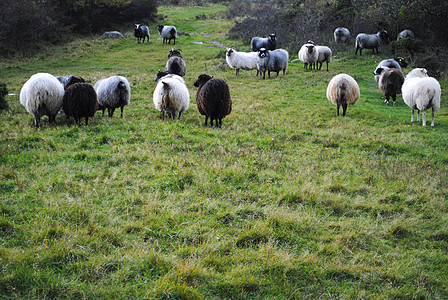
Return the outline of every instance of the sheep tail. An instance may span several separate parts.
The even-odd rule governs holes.
[[[170,85],[167,83],[162,81],[163,85],[162,100],[162,107],[165,108],[170,107],[171,101],[170,97],[169,92],[171,89]]]

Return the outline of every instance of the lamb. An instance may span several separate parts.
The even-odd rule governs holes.
[[[236,75],[238,78],[240,69],[246,70],[250,70],[257,69],[258,53],[259,52],[248,52],[250,53],[235,51],[235,50],[231,48],[227,48],[226,55],[226,61],[227,63],[231,68],[236,70]],[[258,71],[257,74],[258,76]]]
[[[40,122],[40,118],[44,115],[48,115],[50,123],[54,123],[58,111],[62,108],[63,104],[64,89],[62,85],[55,76],[47,73],[36,73],[30,77],[30,78],[23,86],[20,93],[20,103],[26,108],[27,112],[34,116],[35,120],[34,125],[39,128]]]
[[[149,32],[149,28],[146,26],[140,26],[140,24],[135,24],[134,32],[134,36],[137,37],[138,43],[139,44],[141,43],[141,39],[143,39],[143,44],[145,41],[145,39],[146,37],[149,44],[150,33]]]
[[[261,48],[258,53],[257,68],[258,72],[263,75],[263,79],[265,79],[265,74],[268,70],[268,78],[270,78],[270,72],[272,71],[277,73],[277,76],[282,69],[284,77],[285,73],[288,66],[289,55],[287,51],[282,49],[278,49],[271,51],[266,50],[265,48]]]
[[[88,118],[93,117],[98,108],[98,104],[97,95],[93,87],[89,84],[81,77],[75,76],[71,76],[67,83],[65,87],[65,93],[63,97],[63,109],[67,117],[73,116],[77,125],[80,125],[80,120],[83,116],[85,119],[85,124],[88,125]]]
[[[329,47],[325,46],[315,46],[316,50],[318,54],[316,69],[318,64],[319,65],[318,69],[321,70],[323,62],[326,62],[327,68],[327,72],[328,70],[328,65],[332,60],[332,51]]]
[[[101,79],[95,83],[94,88],[97,94],[98,100],[98,109],[101,109],[103,112],[103,117],[106,108],[107,108],[109,117],[113,117],[113,114],[116,108],[121,108],[121,118],[123,118],[123,112],[124,106],[130,104],[131,92],[130,85],[128,81],[125,77],[121,76],[112,76],[104,79]]]
[[[339,27],[335,29],[333,34],[334,36],[335,42],[340,43],[348,43],[350,40],[350,36],[351,38],[350,32],[347,28],[343,27]]]
[[[169,54],[168,57],[169,58],[166,64],[166,71],[171,74],[175,74],[181,76],[185,76],[187,69],[186,64],[181,54],[182,49],[172,49]]]
[[[232,103],[229,88],[227,84],[224,80],[215,78],[212,76],[205,74],[201,74],[195,82],[193,86],[198,87],[196,98],[198,109],[201,115],[205,115],[205,126],[207,126],[208,117],[210,120],[210,126],[213,127],[213,120],[215,120],[215,126],[221,128],[222,124],[222,119],[226,116],[231,113],[232,107]]]
[[[399,33],[397,37],[397,41],[403,38],[413,38],[415,37],[414,33],[410,30],[406,29],[408,30],[404,30]]]
[[[300,60],[305,63],[304,64],[304,68],[307,69],[307,68],[311,69],[314,67],[317,62],[318,57],[318,53],[314,44],[309,42],[305,43],[307,44],[302,45],[302,46],[298,53],[299,60]]]
[[[262,48],[264,48],[268,50],[275,50],[277,46],[277,41],[276,34],[271,34],[266,37],[253,37],[251,40],[251,51],[256,52],[260,50]]]
[[[356,103],[360,96],[360,91],[359,87],[357,83],[350,75],[344,74],[340,74],[333,77],[329,83],[326,94],[328,100],[337,106],[337,114],[339,117],[339,109],[341,105],[343,109],[342,117],[346,115],[346,110],[348,105],[352,105]]]
[[[434,117],[435,111],[439,110],[441,97],[441,88],[439,82],[434,78],[428,76],[426,68],[416,68],[407,74],[402,89],[402,95],[404,102],[412,109],[411,122],[414,122],[414,110],[417,109],[417,121],[419,121],[419,113],[422,112],[422,125],[426,127],[426,110],[432,107],[432,121],[431,126],[434,127]]]
[[[394,107],[396,104],[396,95],[401,94],[401,90],[404,80],[404,76],[401,70],[394,68],[388,68],[386,67],[380,71],[379,88],[385,95],[386,99],[385,98],[385,103],[389,106],[389,98],[392,97]]]
[[[174,40],[174,44],[175,46],[177,35],[177,30],[175,26],[165,26],[160,24],[159,26],[158,24],[158,30],[159,34],[163,39],[163,44],[168,43],[166,44],[170,44],[172,38]]]
[[[361,33],[357,35],[355,45],[356,50],[355,52],[355,56],[357,53],[359,49],[360,55],[362,55],[362,49],[371,49],[373,50],[373,54],[375,54],[375,48],[378,55],[378,52],[379,54],[378,48],[383,45],[387,45],[389,42],[389,36],[387,32],[388,31],[382,30],[375,34],[369,34]]]
[[[190,101],[190,97],[188,89],[182,77],[172,74],[168,75],[160,78],[157,83],[154,90],[153,95],[153,102],[157,110],[161,111],[161,118],[163,122],[164,120],[165,112],[174,120],[177,113],[178,113],[178,119],[180,119],[182,113],[189,108]]]
[[[407,67],[407,63],[405,61],[402,57],[397,57],[389,59],[383,60],[377,65],[377,66],[374,72],[374,76],[377,83],[379,82],[380,75],[381,71],[382,70],[386,68],[395,68],[399,70],[403,68]]]

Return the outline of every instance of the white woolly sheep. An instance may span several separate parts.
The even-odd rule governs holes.
[[[137,37],[138,43],[139,44],[141,43],[141,39],[143,39],[143,44],[145,41],[145,39],[146,37],[149,44],[150,33],[149,32],[149,28],[146,26],[140,26],[140,24],[135,24],[134,32],[134,36]]]
[[[262,47],[268,50],[275,50],[277,46],[277,39],[275,34],[270,34],[269,36],[265,37],[253,37],[251,40],[251,51],[255,52],[259,51]]]
[[[307,69],[309,65],[309,70],[316,66],[314,65],[317,63],[318,55],[315,45],[312,43],[308,42],[302,46],[298,53],[298,57],[304,64],[304,68]]]
[[[285,76],[285,73],[288,66],[289,55],[287,51],[283,49],[278,49],[271,51],[266,50],[265,48],[261,48],[258,53],[257,68],[258,72],[263,75],[263,79],[265,79],[265,74],[268,70],[268,78],[270,78],[270,71],[276,72],[278,77],[280,71],[283,71],[283,76]]]
[[[415,37],[414,33],[410,30],[407,29],[402,31],[398,34],[397,39],[398,40],[399,40],[403,38],[413,38]]]
[[[187,87],[183,78],[177,75],[170,74],[170,76],[165,76],[159,79],[154,90],[153,95],[153,102],[157,110],[161,111],[161,118],[163,122],[165,113],[174,120],[178,112],[178,119],[180,119],[182,113],[189,108],[190,100],[190,95]]]
[[[48,115],[50,123],[54,123],[58,111],[62,108],[63,104],[64,89],[62,85],[55,76],[47,73],[38,73],[31,76],[30,78],[23,86],[20,93],[20,103],[26,108],[27,112],[34,116],[35,120],[34,125],[39,128],[40,118],[44,115]]]
[[[227,63],[230,67],[231,68],[236,70],[236,75],[238,78],[240,69],[247,70],[252,70],[257,69],[258,53],[259,52],[240,52],[235,50],[231,48],[227,48],[226,55],[226,61]],[[258,71],[257,74],[258,76]]]
[[[350,36],[351,38],[350,32],[347,28],[343,27],[339,27],[335,29],[333,34],[334,36],[335,42],[340,43],[348,43],[350,40]]]
[[[317,63],[318,66],[315,67],[321,70],[323,62],[326,62],[327,68],[327,72],[328,70],[328,65],[332,60],[332,51],[329,47],[325,46],[315,46],[316,50],[318,54]]]
[[[407,67],[407,63],[405,61],[402,57],[394,57],[396,58],[385,59],[387,60],[382,60],[377,66],[374,72],[374,77],[376,82],[378,83],[379,81],[381,70],[385,69],[386,68],[395,68],[399,70],[403,70],[401,69]]]
[[[170,44],[172,38],[174,40],[174,44],[175,46],[177,35],[177,30],[175,26],[165,26],[160,24],[159,26],[158,24],[158,30],[159,34],[163,39],[163,44],[168,43],[166,44]]]
[[[131,96],[131,90],[130,85],[128,81],[125,77],[121,76],[112,76],[104,79],[101,79],[95,83],[94,88],[97,94],[98,98],[98,108],[102,110],[104,116],[105,109],[107,108],[109,117],[113,117],[113,114],[116,108],[121,108],[121,119],[123,116],[123,110],[125,105],[129,105]]]
[[[402,89],[402,95],[404,102],[412,109],[411,122],[414,122],[414,110],[417,109],[417,121],[419,121],[419,113],[422,112],[422,125],[426,127],[426,110],[432,107],[432,121],[431,126],[434,127],[434,119],[435,111],[439,110],[441,97],[441,88],[439,82],[434,78],[428,77],[427,70],[423,68],[416,68],[407,74]]]
[[[348,105],[352,105],[356,103],[360,96],[360,91],[359,87],[357,83],[350,75],[344,74],[340,74],[333,77],[329,83],[326,94],[328,100],[337,106],[337,114],[339,117],[339,109],[341,105],[343,109],[342,117],[346,115],[346,110]]]
[[[382,30],[375,34],[369,34],[361,33],[357,35],[355,45],[356,50],[355,52],[355,56],[357,53],[359,49],[360,55],[362,55],[362,50],[365,49],[371,49],[373,50],[373,54],[375,54],[375,48],[378,55],[378,52],[379,54],[378,48],[383,45],[387,45],[389,42],[389,36],[387,32],[388,31]]]
[[[404,80],[404,76],[401,70],[394,68],[390,68],[384,67],[384,69],[379,68],[380,75],[379,84],[379,88],[385,95],[385,103],[389,106],[389,98],[392,97],[394,107],[396,104],[396,95],[401,94],[401,90]]]

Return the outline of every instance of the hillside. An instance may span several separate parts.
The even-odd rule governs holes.
[[[234,22],[218,18],[224,6],[206,7],[161,7],[158,12],[166,16],[164,23],[176,26],[180,32],[176,45],[163,45],[156,31],[156,24],[150,24],[150,44],[138,44],[134,37],[120,40],[82,39],[31,58],[0,62],[0,80],[6,83],[11,94],[8,98],[10,110],[0,113],[0,297],[5,298],[127,298],[226,299],[263,298],[351,298],[374,299],[406,298],[448,299],[448,185],[448,118],[447,79],[442,80],[442,107],[436,114],[434,128],[410,122],[411,112],[399,96],[397,106],[386,106],[372,74],[377,63],[386,57],[366,51],[363,57],[355,56],[352,45],[335,49],[329,72],[304,70],[300,61],[291,62],[286,75],[263,80],[253,71],[241,71],[239,79],[225,64],[225,45],[247,51],[249,46],[229,39],[226,34]],[[56,75],[81,74],[91,85],[104,76],[121,75],[129,78],[132,94],[130,106],[125,107],[123,119],[102,117],[100,112],[85,126],[79,126],[59,115],[54,126],[43,116],[41,129],[32,128],[33,119],[19,103],[18,93],[28,78],[36,72],[48,72]],[[166,63],[168,52],[172,47],[181,48],[188,67],[186,78],[192,104],[179,120],[162,122],[152,102],[155,75]],[[225,79],[230,87],[233,104],[232,113],[224,119],[222,129],[206,127],[196,107],[194,80],[203,72]],[[355,105],[348,107],[346,118],[336,117],[336,107],[326,99],[325,93],[329,80],[338,73],[349,73],[359,82],[362,97]],[[289,49],[291,59],[297,58],[297,49]]]

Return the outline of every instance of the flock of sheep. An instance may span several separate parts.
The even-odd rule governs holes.
[[[131,92],[128,80],[121,76],[113,76],[99,80],[93,87],[80,76],[69,76],[57,77],[47,73],[36,73],[23,86],[20,93],[20,102],[35,119],[35,126],[39,127],[41,117],[47,114],[50,123],[54,122],[57,114],[63,111],[67,117],[73,116],[79,126],[81,118],[85,118],[85,124],[100,109],[104,112],[108,108],[108,116],[112,117],[115,109],[120,108],[122,118],[124,106],[130,104]],[[390,98],[396,103],[396,95],[402,93],[403,100],[412,110],[411,123],[414,119],[414,110],[418,110],[417,121],[421,110],[423,126],[426,126],[426,110],[432,108],[432,126],[434,126],[434,112],[440,108],[441,88],[437,80],[428,76],[427,71],[421,68],[414,69],[405,77],[400,69],[408,64],[400,57],[381,61],[375,70],[374,74],[380,90],[385,94],[387,105]],[[165,119],[165,113],[172,119],[179,118],[189,108],[190,98],[188,89],[183,78],[188,70],[180,49],[173,49],[169,52],[165,70],[158,72],[153,95],[154,107],[161,112],[161,120]],[[276,72],[278,77],[280,70],[285,75],[289,60],[289,54],[285,49],[277,49],[277,38],[274,33],[264,37],[254,37],[251,41],[251,52],[241,52],[231,48],[226,50],[226,63],[239,74],[240,70],[257,70],[257,76],[262,74],[264,80],[266,73]],[[200,114],[205,116],[205,126],[210,118],[210,125],[221,127],[223,118],[232,112],[232,104],[229,87],[225,81],[206,74],[201,74],[193,85],[197,87],[196,102]],[[347,106],[355,103],[360,98],[360,89],[355,79],[347,74],[340,74],[333,77],[328,85],[326,95],[328,99],[337,106],[337,116],[342,106],[342,116],[346,115]],[[320,70],[324,62],[329,65],[332,59],[332,51],[329,47],[316,45],[313,41],[308,41],[299,50],[298,57],[304,64],[304,68]],[[375,34],[358,34],[355,41],[356,54],[364,49],[371,49],[378,52],[378,47],[388,42],[388,33],[383,30]],[[164,42],[168,44],[177,42],[177,27],[158,25],[158,31]],[[134,35],[139,43],[143,43],[150,38],[148,27],[135,24]],[[335,42],[347,43],[350,39],[350,32],[347,28],[337,27],[334,32]],[[399,34],[398,38],[413,37],[412,31],[406,30]]]

